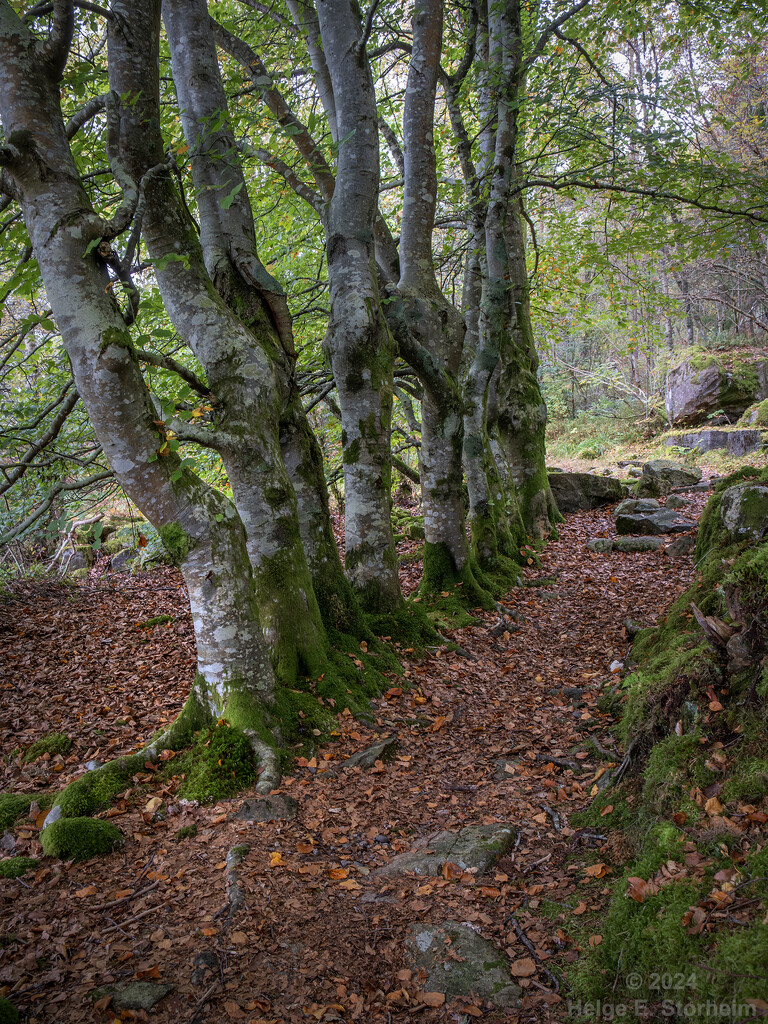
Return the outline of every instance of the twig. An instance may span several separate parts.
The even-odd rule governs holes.
[[[149,908],[117,924],[105,929],[102,934],[105,934],[116,929],[121,929],[125,926],[141,919],[152,913],[163,909],[173,901],[169,900],[158,906]]]
[[[194,1024],[199,1015],[200,1012],[220,983],[218,978],[203,995],[197,1004],[191,1018],[189,1019],[188,1024]]]
[[[160,879],[142,890],[130,894],[124,897],[90,908],[89,909],[93,911],[103,911],[131,901],[145,895],[159,886]]]
[[[505,920],[505,923],[511,922],[518,938],[529,952],[541,969],[553,983],[555,993],[559,993],[560,983],[557,977],[544,967],[540,958],[533,945],[522,928],[514,914],[510,914]]]
[[[539,805],[552,819],[553,825],[557,833],[561,832],[559,815],[557,813],[546,801],[542,801]]]
[[[531,864],[522,871],[523,875],[526,875],[535,869],[539,865],[548,861],[552,855],[552,851],[550,853],[536,861]]]

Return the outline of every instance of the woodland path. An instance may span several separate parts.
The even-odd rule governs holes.
[[[374,728],[340,715],[338,735],[308,762],[300,760],[281,790],[300,802],[297,820],[256,824],[231,820],[240,800],[200,808],[179,805],[173,783],[162,783],[148,770],[110,813],[127,838],[122,851],[78,866],[45,859],[36,873],[0,882],[0,990],[38,1024],[147,1019],[163,1024],[190,1022],[409,1021],[561,1022],[567,1020],[567,988],[556,994],[551,973],[562,978],[579,952],[575,937],[581,914],[599,911],[608,880],[589,876],[584,867],[621,857],[569,825],[569,815],[587,805],[594,779],[608,761],[575,746],[594,734],[610,753],[613,721],[594,707],[613,660],[623,660],[628,648],[623,619],[653,623],[692,579],[692,558],[672,559],[659,553],[593,555],[584,546],[589,537],[614,534],[611,510],[571,515],[537,567],[526,569],[527,583],[555,577],[550,586],[529,585],[511,592],[502,604],[513,619],[483,613],[476,624],[451,636],[471,658],[445,653],[423,659],[402,652],[409,690],[396,685],[376,703]],[[23,792],[49,789],[79,774],[87,759],[103,760],[129,751],[179,711],[194,670],[191,628],[176,570],[162,569],[137,577],[107,576],[76,587],[28,585],[0,610],[0,747],[5,755],[51,731],[66,731],[76,741],[69,755],[24,766],[4,763],[0,790]],[[402,936],[413,921],[470,923],[518,965],[525,997],[521,1011],[489,1010],[466,1003],[425,1006],[419,977],[406,968]],[[517,846],[488,876],[478,879],[379,877],[371,871],[440,830],[507,821],[520,831]],[[98,985],[132,978],[165,980],[177,986],[149,1015],[95,1007],[87,995]],[[247,903],[227,931],[222,925],[226,852],[239,842],[251,847],[238,872]],[[394,758],[375,767],[327,773],[338,761],[389,734],[399,738]],[[15,854],[39,854],[39,819],[17,822]],[[205,952],[215,970],[193,985],[194,960]],[[168,625],[141,630],[138,623],[165,613],[176,619]],[[152,797],[162,798],[167,817],[154,821]],[[414,587],[419,566],[404,569],[404,588]],[[178,829],[193,824],[197,835],[177,840]]]

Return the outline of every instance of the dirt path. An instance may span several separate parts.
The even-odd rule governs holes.
[[[483,615],[479,623],[452,636],[469,657],[445,653],[422,660],[403,652],[409,690],[396,685],[377,703],[375,727],[340,715],[339,734],[309,762],[299,761],[280,791],[299,801],[296,820],[254,824],[231,819],[239,800],[201,808],[180,805],[173,784],[160,783],[149,768],[110,813],[127,838],[121,852],[77,866],[45,859],[35,874],[0,882],[0,990],[38,1024],[123,1020],[284,1022],[350,1020],[366,1022],[459,1021],[478,1016],[493,1022],[565,1021],[568,964],[579,955],[571,934],[584,904],[594,911],[607,891],[572,855],[585,849],[568,816],[588,803],[593,780],[608,761],[581,745],[593,734],[609,754],[615,749],[611,718],[595,709],[612,662],[626,656],[625,617],[651,624],[691,581],[692,559],[673,560],[661,553],[595,555],[584,549],[587,538],[612,533],[613,521],[609,511],[571,515],[538,567],[526,569],[527,583],[555,578],[550,585],[528,585],[511,593],[503,604],[509,617]],[[65,730],[76,740],[70,755],[26,766],[5,763],[2,790],[32,792],[75,776],[89,758],[103,759],[128,751],[179,710],[194,667],[190,628],[175,571],[161,570],[151,576],[54,591],[32,586],[1,611],[0,741],[4,755],[51,730]],[[409,923],[468,922],[515,963],[534,959],[536,972],[519,980],[525,992],[522,1010],[489,1011],[466,1001],[430,1008],[421,997],[422,980],[405,966],[403,938]],[[374,870],[444,828],[509,821],[519,836],[513,852],[483,878],[381,878]],[[129,979],[163,980],[177,986],[149,1015],[94,1003],[87,997],[96,986]],[[250,847],[238,871],[246,903],[227,931],[224,921],[226,853],[238,843]],[[371,768],[328,772],[345,757],[390,734],[399,739],[394,758]],[[35,821],[17,822],[15,855],[39,852]],[[175,617],[171,624],[142,630],[137,624],[161,613]],[[163,799],[163,820],[146,807],[153,796]],[[196,835],[177,838],[179,828],[195,824]]]

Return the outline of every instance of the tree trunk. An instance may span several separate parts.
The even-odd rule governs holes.
[[[279,682],[292,686],[300,676],[319,676],[327,666],[325,636],[301,541],[296,496],[283,461],[279,432],[281,374],[291,351],[290,320],[282,291],[258,261],[251,222],[249,235],[234,203],[224,201],[244,182],[229,131],[209,131],[206,126],[221,120],[225,101],[205,4],[186,5],[181,17],[172,3],[165,6],[185,130],[191,140],[203,249],[167,169],[155,174],[145,187],[146,206],[142,227],[165,305],[174,325],[204,367],[215,399],[214,410],[224,441],[217,444],[245,530],[263,628]],[[159,0],[115,1],[120,28],[109,27],[110,84],[115,92],[137,98],[121,112],[120,157],[135,181],[146,175],[161,153],[158,80],[147,72],[156,67],[159,42]],[[208,268],[228,301],[250,321],[251,331],[213,288]],[[248,272],[250,289],[236,280],[236,264]]]
[[[168,734],[168,741],[178,742],[189,728],[222,715],[249,733],[263,755],[274,738],[269,729],[275,678],[261,631],[242,524],[232,503],[180,466],[177,457],[157,458],[158,436],[154,407],[138,367],[130,335],[112,291],[106,267],[94,243],[114,239],[130,222],[130,203],[107,222],[95,214],[71,155],[60,110],[58,85],[68,50],[72,23],[56,19],[48,42],[36,41],[4,1],[0,9],[0,114],[7,142],[1,154],[19,189],[22,210],[55,320],[68,353],[75,381],[107,458],[121,486],[157,529],[167,549],[183,573],[189,592],[198,651],[198,673],[182,718]],[[274,785],[276,762],[270,761],[264,784]]]
[[[359,16],[347,0],[324,0],[317,9],[322,42],[333,88],[339,144],[335,190],[325,213],[326,247],[330,287],[331,314],[326,340],[342,415],[342,451],[345,487],[345,552],[347,573],[366,610],[386,612],[397,608],[402,600],[390,516],[391,453],[390,446],[394,351],[393,341],[380,310],[374,251],[374,227],[377,215],[379,162],[376,101]]]

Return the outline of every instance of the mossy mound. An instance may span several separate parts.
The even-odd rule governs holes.
[[[19,1018],[19,1012],[11,1002],[0,996],[0,1024],[18,1024]]]
[[[173,760],[173,774],[185,776],[179,791],[183,798],[204,803],[213,802],[230,797],[255,784],[258,777],[258,762],[252,746],[245,734],[221,719],[214,727],[197,735],[196,745]]]
[[[146,628],[151,628],[158,625],[164,625],[175,621],[175,617],[167,614],[162,614],[141,622],[139,624],[139,628],[145,629]]]
[[[620,850],[607,915],[583,924],[583,955],[567,976],[574,1000],[633,1004],[645,1000],[647,1017],[663,1016],[664,999],[687,1005],[708,1000],[741,1006],[736,1018],[752,1016],[750,1000],[767,1000],[768,912],[768,760],[764,751],[768,726],[768,669],[762,665],[768,653],[768,544],[735,543],[719,526],[721,494],[736,483],[759,477],[765,472],[746,468],[719,483],[702,520],[700,578],[672,606],[659,627],[638,632],[630,655],[637,668],[622,684],[626,700],[621,726],[624,743],[633,747],[632,769],[619,787],[602,792],[586,812],[574,816],[571,823],[611,833],[605,851]],[[738,657],[740,648],[708,640],[690,608],[693,601],[703,613],[733,627],[735,638],[746,637],[748,658]],[[680,991],[669,992],[652,981],[664,975],[681,978]],[[586,939],[598,929],[603,939],[597,947]]]
[[[72,740],[64,733],[50,733],[33,743],[27,750],[24,755],[24,762],[29,763],[33,761],[37,758],[47,753],[52,755],[57,754],[66,755],[72,747]]]
[[[61,818],[45,828],[41,834],[41,841],[44,854],[64,860],[83,861],[99,855],[105,855],[122,846],[124,839],[118,828],[113,823],[86,817],[74,817],[72,818]]]
[[[53,803],[53,795],[45,793],[26,794],[0,793],[0,832],[11,828],[16,820],[24,814],[28,812],[32,802],[35,801],[41,809],[47,809]]]
[[[132,772],[138,765],[126,758],[109,762],[97,770],[80,777],[68,785],[55,800],[56,806],[60,807],[63,817],[68,818],[88,817],[111,804],[115,797],[129,785]]]
[[[37,867],[39,860],[25,856],[17,856],[1,861],[0,862],[0,876],[10,879],[16,878]]]

